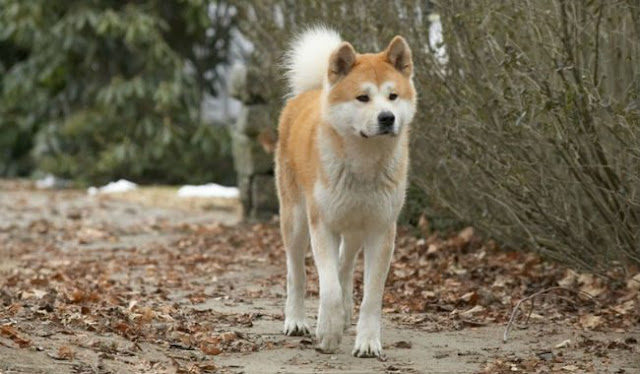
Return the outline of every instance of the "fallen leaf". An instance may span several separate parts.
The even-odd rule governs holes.
[[[590,314],[586,314],[588,315],[584,315],[579,318],[579,323],[582,327],[590,329],[593,329],[599,326],[603,323],[603,317]]]
[[[426,299],[435,298],[436,296],[435,292],[426,290],[424,291],[422,291],[421,294],[422,298]]]
[[[64,346],[59,347],[57,354],[47,353],[48,356],[56,360],[69,360],[67,361],[73,360],[75,354],[72,349],[68,346],[66,345],[62,345]]]
[[[65,345],[62,345],[58,350],[58,356],[64,359],[71,360],[73,359],[75,355],[73,351],[69,346]]]
[[[559,343],[554,347],[557,349],[566,348],[571,346],[571,344],[572,344],[570,339],[567,339]]]
[[[224,342],[228,342],[236,340],[237,336],[235,332],[227,332],[220,334],[220,339]]]
[[[408,341],[398,341],[393,344],[394,347],[398,348],[407,349],[411,349],[412,347],[412,343]]]
[[[589,295],[592,297],[596,297],[606,291],[606,287],[603,284],[602,280],[598,278],[591,274],[580,274],[577,280],[580,285],[580,291]]]
[[[28,348],[31,344],[31,340],[21,337],[15,327],[9,324],[4,325],[0,326],[0,334],[10,339],[16,343],[21,348]]]
[[[434,244],[431,244],[428,246],[427,253],[429,255],[436,253],[439,249],[439,247],[438,246]]]
[[[624,316],[632,312],[635,308],[635,301],[633,300],[629,300],[624,303],[619,305],[612,306],[614,307],[610,308],[617,313]]]
[[[464,242],[462,243],[466,243],[470,242],[474,235],[474,231],[473,227],[467,227],[461,231],[460,232],[458,235],[458,237]]]
[[[465,316],[475,314],[483,311],[487,309],[481,305],[477,305],[472,308],[461,313],[459,314]]]
[[[640,291],[640,273],[639,273],[627,280],[626,286],[629,290],[636,291]]]
[[[576,365],[574,365],[570,364],[572,365],[567,365],[562,367],[562,370],[566,371],[573,372],[579,369]]]
[[[38,299],[42,299],[44,296],[48,294],[48,292],[43,290],[34,289],[32,292],[34,296]]]
[[[460,300],[468,304],[476,304],[479,298],[478,294],[474,291],[470,291],[472,292],[468,292],[460,297],[459,300]]]
[[[578,275],[575,271],[571,269],[567,269],[563,278],[557,281],[557,284],[562,287],[569,288],[573,288],[576,286]]]
[[[107,239],[109,235],[108,233],[102,230],[96,229],[97,228],[86,227],[77,232],[77,237],[79,244],[88,244],[93,242]]]
[[[67,297],[69,302],[72,303],[81,303],[85,298],[85,293],[83,290],[77,289],[68,294]]]
[[[198,363],[200,364],[196,364],[199,370],[203,373],[214,373],[218,371],[218,367],[213,363]]]
[[[200,348],[203,353],[210,355],[218,355],[223,351],[215,344],[211,344],[213,343],[203,341],[200,345]]]

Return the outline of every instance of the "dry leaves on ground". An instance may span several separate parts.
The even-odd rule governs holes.
[[[98,224],[87,221],[92,211],[71,209],[62,219],[33,218],[22,226],[12,223],[0,226],[1,253],[13,265],[0,273],[0,338],[19,349],[29,347],[31,334],[60,333],[72,336],[88,332],[119,335],[131,342],[133,348],[106,347],[98,342],[85,347],[105,355],[127,355],[139,342],[149,342],[177,352],[198,352],[208,358],[225,353],[242,353],[288,346],[283,338],[268,339],[257,334],[238,332],[238,327],[250,328],[257,319],[280,320],[283,316],[257,313],[236,314],[213,311],[207,302],[232,303],[259,297],[282,299],[285,285],[285,260],[277,222],[226,227],[219,224],[177,224],[161,219],[134,225]],[[582,274],[542,259],[536,254],[501,250],[495,242],[482,240],[470,227],[456,234],[417,234],[400,228],[394,258],[386,285],[383,309],[387,316],[399,323],[430,331],[466,329],[489,324],[505,324],[513,307],[518,300],[546,288],[561,286],[591,294],[592,299],[560,294],[549,294],[523,306],[517,322],[571,324],[581,329],[627,331],[640,323],[640,275],[633,275],[625,282],[612,283],[589,274]],[[485,372],[521,371],[532,372],[549,369],[555,372],[585,370],[580,364],[563,362],[557,355],[551,361],[535,355],[528,359],[501,357],[486,365]],[[608,349],[634,349],[638,341],[598,342],[584,340],[577,343],[579,347],[603,353]],[[225,273],[249,271],[257,288],[240,288],[231,280],[220,280]],[[310,253],[307,259],[308,291],[311,296],[317,295],[317,275]],[[191,365],[176,361],[176,368],[185,372],[209,372],[217,369],[213,363]],[[57,360],[74,360],[74,348],[69,346],[49,354]],[[356,305],[361,299],[362,265],[356,268]],[[129,241],[130,237],[152,238],[139,245]],[[411,348],[411,342],[397,342],[399,348]],[[21,214],[19,202],[12,202],[11,208]]]

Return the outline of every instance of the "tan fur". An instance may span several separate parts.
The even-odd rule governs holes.
[[[342,139],[330,125],[322,121],[320,100],[321,96],[321,90],[314,90],[305,92],[288,101],[281,114],[278,129],[279,133],[276,164],[280,169],[287,168],[286,176],[278,172],[278,183],[284,196],[288,196],[301,187],[307,196],[311,193],[317,177],[323,175],[323,169],[318,158],[317,141],[317,136],[327,136],[331,139],[334,151],[338,157],[342,158],[346,156]],[[398,84],[398,96],[414,101],[415,92],[409,80],[402,78],[401,74],[386,61],[386,54],[383,52],[378,54],[369,54],[359,55],[351,72],[330,91],[328,98],[331,103],[352,100],[361,93],[358,84],[366,78],[372,78],[375,83],[380,84],[385,81],[392,80]],[[392,178],[397,181],[405,179],[408,160],[408,148],[401,164],[405,166],[398,169],[398,173]],[[407,138],[405,134],[403,141],[405,143]],[[402,148],[407,148],[407,143]],[[322,127],[324,131],[318,131]]]
[[[343,329],[350,324],[353,261],[360,248],[364,247],[366,271],[373,279],[365,282],[365,291],[354,356],[380,355],[379,311],[383,287],[391,256],[395,234],[395,221],[403,203],[407,180],[409,124],[415,110],[415,93],[412,81],[411,53],[403,38],[396,37],[383,52],[372,54],[357,54],[349,43],[344,42],[331,54],[324,88],[301,93],[288,101],[280,116],[278,142],[276,152],[276,173],[280,204],[282,235],[287,250],[288,282],[285,333],[294,335],[307,330],[301,301],[304,295],[304,271],[303,256],[310,239],[320,278],[321,302],[318,319],[317,337],[321,349],[332,353],[337,348]],[[349,108],[367,108],[366,104],[357,102],[356,97],[367,94],[372,96],[371,90],[377,92],[376,105],[386,106],[405,104],[394,108],[408,119],[394,136],[369,134],[369,127],[351,128],[342,123],[332,123],[330,119],[349,114]],[[399,102],[388,99],[390,93],[397,94]],[[335,295],[336,291],[341,294],[338,301]]]

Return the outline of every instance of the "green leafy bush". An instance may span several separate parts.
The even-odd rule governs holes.
[[[92,183],[100,183],[120,176],[143,182],[198,182],[212,180],[229,183],[234,179],[226,130],[203,125],[201,119],[201,104],[204,93],[213,93],[220,78],[215,67],[227,61],[232,20],[230,8],[223,3],[211,1],[85,1],[81,0],[64,2],[0,0],[0,90],[0,143],[5,151],[0,156],[1,173],[5,175],[24,173],[34,168]]]

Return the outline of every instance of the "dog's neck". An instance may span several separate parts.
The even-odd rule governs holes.
[[[331,152],[320,151],[322,155],[335,155],[331,157],[322,159],[326,167],[336,166],[358,177],[374,182],[381,171],[388,172],[405,166],[400,164],[407,159],[402,153],[407,148],[402,146],[408,141],[408,128],[404,129],[396,136],[385,135],[367,138],[360,137],[353,135],[341,135],[331,124],[325,124],[321,130],[325,135],[320,143],[320,147],[331,147]]]

